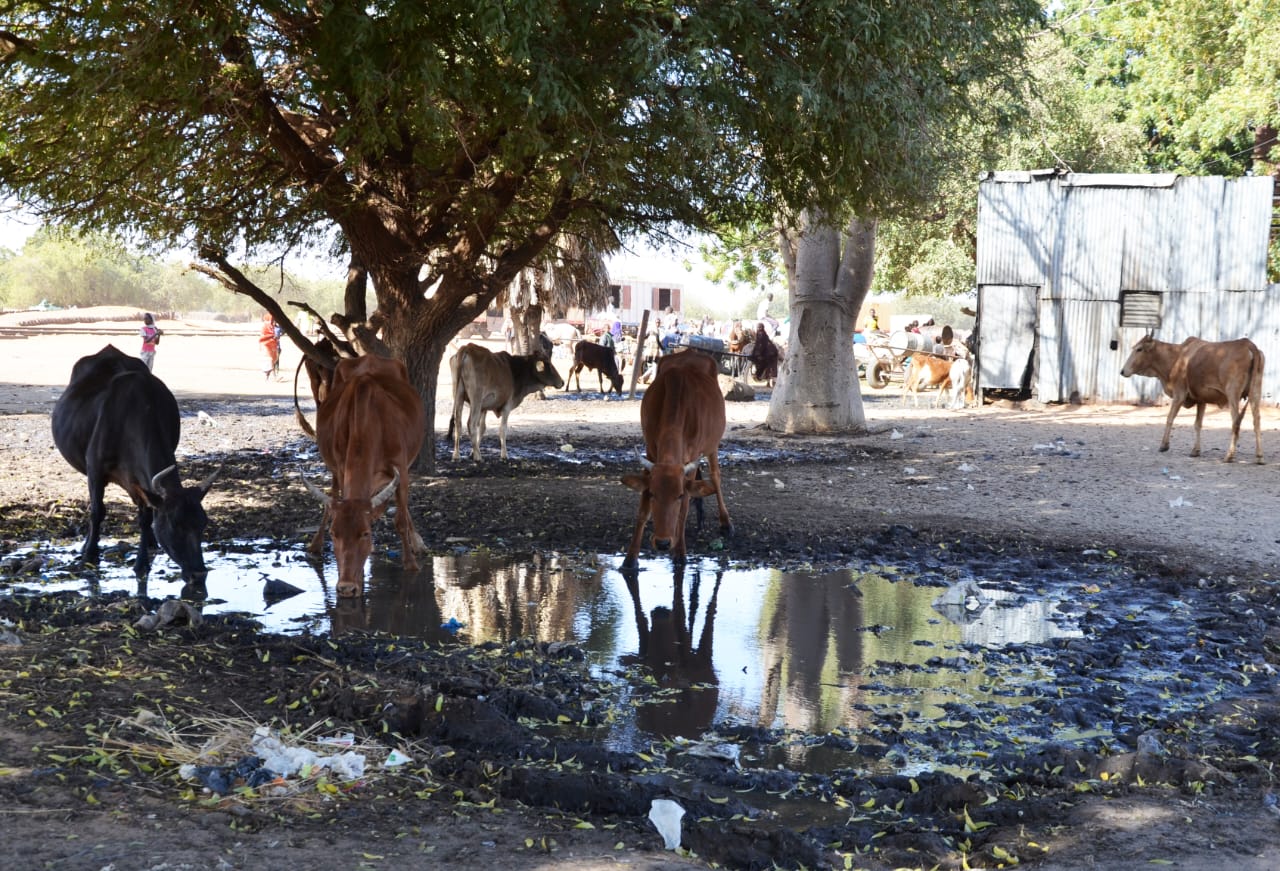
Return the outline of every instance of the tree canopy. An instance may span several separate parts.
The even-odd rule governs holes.
[[[974,83],[1018,76],[1014,64],[1026,28],[1040,18],[1035,0],[928,0],[889,7],[871,0],[779,0],[694,4],[649,0],[386,0],[364,3],[127,0],[69,5],[38,0],[0,0],[0,186],[37,211],[75,227],[121,227],[163,244],[193,244],[228,286],[272,307],[275,302],[236,268],[232,251],[299,245],[335,224],[351,254],[354,276],[369,275],[388,347],[405,362],[428,400],[445,345],[558,236],[608,228],[621,238],[666,225],[703,231],[812,207],[822,213],[885,211],[916,199],[919,180],[948,159],[938,128],[976,112]]]

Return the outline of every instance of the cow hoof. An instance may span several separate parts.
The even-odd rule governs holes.
[[[360,596],[362,591],[359,587],[353,586],[343,587],[345,586],[338,586],[336,592],[338,599],[354,599]]]
[[[722,537],[729,538],[733,536],[735,531],[732,523],[720,526],[720,529]]]
[[[1159,447],[1159,452],[1167,452],[1169,449],[1169,445],[1165,444]]]

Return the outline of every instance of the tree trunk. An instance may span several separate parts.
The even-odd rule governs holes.
[[[534,354],[537,349],[543,314],[543,307],[537,303],[518,308],[513,305],[509,309],[513,327],[513,354],[522,355]]]
[[[374,276],[374,286],[378,293],[379,309],[375,316],[381,326],[383,341],[393,357],[405,363],[411,383],[416,387],[424,405],[424,424],[426,437],[414,468],[421,474],[434,474],[436,470],[435,455],[435,421],[438,377],[450,340],[470,318],[470,312],[433,305],[433,300],[421,298],[415,270],[387,272]],[[457,289],[442,287],[436,293],[446,293]]]
[[[351,322],[363,322],[368,320],[366,304],[367,294],[367,271],[357,258],[352,256],[349,261],[346,284],[344,290],[344,313]]]
[[[791,326],[787,346],[765,424],[771,430],[792,433],[865,432],[866,426],[852,344],[856,315],[871,285],[876,223],[853,218],[843,231],[806,211],[797,234],[779,234],[783,258],[788,267]]]

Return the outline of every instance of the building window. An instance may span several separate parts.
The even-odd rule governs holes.
[[[667,307],[672,306],[672,289],[668,288],[657,288],[657,295],[658,298],[657,307],[660,311],[665,311]]]
[[[609,285],[610,304],[614,310],[622,309],[622,289],[620,285]]]
[[[1162,317],[1162,297],[1159,292],[1147,291],[1122,291],[1120,299],[1121,304],[1120,323],[1121,327],[1131,327],[1151,330],[1160,329]]]

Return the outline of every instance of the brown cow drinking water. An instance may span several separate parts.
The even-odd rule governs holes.
[[[1202,424],[1206,404],[1211,403],[1229,409],[1232,421],[1232,436],[1224,462],[1234,461],[1246,403],[1251,407],[1256,443],[1256,463],[1263,463],[1260,412],[1264,358],[1262,352],[1248,339],[1212,343],[1192,336],[1180,344],[1162,342],[1149,335],[1137,341],[1121,371],[1123,376],[1141,375],[1158,378],[1171,403],[1159,451],[1168,451],[1174,419],[1181,408],[1196,406],[1195,441],[1191,456],[1199,456]]]
[[[623,566],[635,566],[647,520],[652,516],[654,547],[659,550],[670,550],[677,561],[685,559],[685,529],[690,499],[716,494],[722,534],[733,533],[722,490],[717,451],[726,425],[725,402],[718,383],[716,361],[711,356],[694,350],[661,357],[653,384],[646,390],[641,405],[641,425],[648,457],[641,457],[644,473],[624,475],[621,483],[641,494],[633,535]],[[708,461],[708,481],[694,478],[701,457]]]
[[[325,515],[308,549],[318,554],[323,547],[325,520],[329,520],[338,570],[337,594],[341,597],[360,596],[363,590],[364,566],[372,550],[371,525],[394,495],[396,502],[395,524],[401,538],[404,569],[411,571],[418,569],[417,554],[426,551],[424,542],[414,526],[409,511],[409,469],[421,449],[425,434],[423,406],[402,362],[372,355],[338,361],[328,395],[318,409],[316,427],[318,448],[333,478],[331,495],[304,478],[307,488],[325,504]]]

